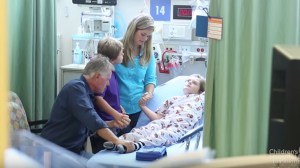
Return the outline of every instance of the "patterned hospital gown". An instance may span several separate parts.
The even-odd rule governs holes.
[[[160,106],[156,112],[162,115],[163,117],[159,119],[151,121],[151,122],[144,126],[139,128],[135,128],[129,133],[122,135],[120,139],[130,140],[136,142],[140,141],[145,143],[145,146],[154,146],[169,145],[175,142],[181,138],[185,133],[194,128],[197,124],[202,115],[204,108],[204,97],[205,93],[199,94],[193,94],[181,96],[176,96],[169,99],[164,102],[162,106]]]

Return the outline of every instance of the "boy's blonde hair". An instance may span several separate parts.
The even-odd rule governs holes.
[[[119,55],[123,48],[123,43],[114,38],[110,37],[107,37],[102,39],[98,42],[97,51],[97,53],[107,57],[112,61],[116,59]]]

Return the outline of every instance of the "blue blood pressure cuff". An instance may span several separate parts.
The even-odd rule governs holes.
[[[163,157],[167,155],[167,151],[165,146],[160,146],[156,147],[152,146],[145,146],[143,147],[139,150],[136,152],[136,160],[145,161],[152,161]]]

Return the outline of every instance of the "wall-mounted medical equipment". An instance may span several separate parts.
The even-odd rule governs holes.
[[[82,54],[83,56],[82,61],[83,59],[82,64],[87,63],[91,57],[93,57],[97,52],[97,47],[99,40],[105,37],[110,36],[114,36],[114,25],[113,27],[114,19],[114,6],[92,6],[94,7],[89,7],[89,10],[81,13],[80,25],[78,29],[78,34],[72,35],[72,46],[73,54],[75,50],[78,43],[81,49],[82,49]]]
[[[100,36],[98,37],[105,36],[109,36],[113,35],[114,30],[112,24],[113,26],[114,16],[114,7],[108,6],[100,6],[102,7],[91,8],[93,7],[88,8],[91,10],[82,12],[81,17],[81,26],[84,34],[85,33],[91,33],[95,35],[93,36]]]
[[[163,26],[162,35],[163,39],[170,40],[192,40],[192,30],[189,25],[185,24],[178,24],[170,23],[168,24],[164,24]]]
[[[165,73],[169,74],[170,72],[170,70],[169,69],[174,66],[179,66],[180,62],[176,60],[173,59],[176,58],[171,55],[167,55],[167,53],[171,53],[172,54],[177,52],[173,50],[165,50],[162,54],[162,59],[157,61],[157,65],[160,73]]]
[[[183,63],[186,62],[192,57],[196,60],[195,61],[201,60],[201,61],[206,59],[207,58],[208,48],[208,39],[206,38],[202,38],[198,41],[174,41],[170,40],[163,43],[154,43],[153,46],[153,52],[157,60],[162,60],[162,56],[163,52],[167,50],[171,50],[176,51],[176,55],[181,59]]]
[[[72,0],[73,4],[89,5],[110,5],[114,6],[117,5],[117,0]]]

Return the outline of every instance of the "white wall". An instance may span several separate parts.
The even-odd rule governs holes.
[[[77,34],[78,28],[80,25],[80,20],[81,12],[89,10],[87,6],[79,6],[72,3],[72,0],[57,0],[57,22],[58,44],[58,49],[59,51],[57,60],[58,68],[58,83],[60,83],[60,67],[63,65],[72,64],[72,35]],[[150,0],[117,0],[117,6],[115,6],[115,12],[123,16],[125,30],[129,22],[139,13],[143,11],[144,12],[150,13],[150,5],[149,7]],[[182,72],[178,73],[178,75],[188,75],[192,73],[199,73],[204,76],[206,76],[206,68],[204,62],[200,62],[196,61],[193,65],[186,63]],[[158,79],[159,84],[164,82],[174,77],[173,75],[163,74],[157,73]],[[157,21],[156,25],[160,25],[162,23]],[[176,0],[177,1],[186,1],[184,0]],[[176,1],[172,0],[172,3]]]
[[[68,64],[72,63],[72,35],[77,33],[78,28],[80,25],[80,18],[81,12],[88,10],[88,7],[80,6],[72,3],[72,0],[57,0],[57,32],[60,37],[60,41],[59,45],[60,53],[58,60],[60,64],[59,66]],[[126,23],[125,28],[134,16],[135,17],[144,7],[144,0],[118,0],[116,8],[115,6],[115,11],[121,13],[124,17]]]

